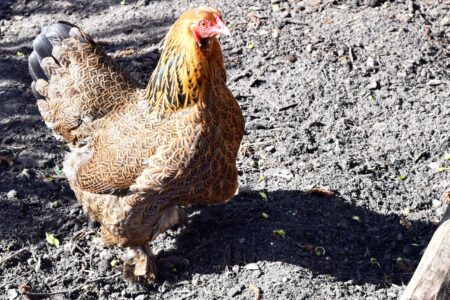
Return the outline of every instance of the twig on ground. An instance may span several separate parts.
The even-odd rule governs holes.
[[[27,248],[23,248],[10,255],[0,260],[0,264],[2,264],[7,261],[17,256],[27,250]]]
[[[348,49],[349,53],[349,57],[351,62],[354,63],[354,57],[351,45],[349,44],[347,44],[349,51]]]
[[[277,140],[273,139],[271,140],[264,141],[258,142],[249,143],[246,145],[251,146],[256,145],[271,144],[275,142]]]
[[[113,275],[104,277],[100,277],[95,279],[89,280],[72,289],[68,290],[64,290],[51,292],[44,293],[36,292],[30,292],[24,291],[22,294],[26,296],[33,297],[39,297],[43,298],[48,297],[55,295],[62,294],[69,294],[69,295],[81,289],[85,286],[89,284],[94,283],[99,281],[111,279],[119,276],[121,274],[119,273]]]
[[[76,248],[81,252],[87,257],[91,256],[85,251],[77,244],[75,242],[74,247]]]
[[[79,231],[78,231],[74,233],[72,238],[70,239],[73,240],[80,240],[92,234],[94,234],[97,232],[93,230],[87,231],[87,233],[84,229]]]
[[[194,295],[195,293],[195,291],[191,292],[178,298],[174,299],[175,300],[183,300],[188,298]]]

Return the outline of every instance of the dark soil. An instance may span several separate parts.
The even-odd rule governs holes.
[[[328,1],[324,0],[286,1],[207,1],[208,5],[220,8],[234,35],[221,39],[231,88],[246,116],[246,132],[238,162],[241,185],[239,194],[226,205],[191,208],[188,226],[169,231],[153,242],[155,251],[164,249],[164,256],[180,257],[183,262],[168,268],[154,286],[130,285],[121,279],[121,249],[103,247],[96,227],[83,213],[60,170],[66,146],[54,140],[42,121],[31,93],[27,62],[33,39],[42,27],[58,20],[66,20],[78,24],[104,45],[144,85],[158,56],[156,45],[180,13],[203,2],[173,1],[90,1],[6,1],[0,4],[0,299],[19,299],[18,286],[37,293],[65,292],[51,296],[56,299],[254,299],[257,288],[264,299],[397,299],[410,279],[443,211],[439,196],[449,187],[450,113],[450,3],[446,1]],[[62,244],[58,248],[46,242],[45,232],[54,234]]]

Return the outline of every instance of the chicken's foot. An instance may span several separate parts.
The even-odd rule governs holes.
[[[133,282],[137,282],[141,278],[148,282],[152,282],[155,281],[157,273],[157,265],[155,257],[148,245],[147,245],[130,248],[131,252],[131,259],[124,261],[124,275],[125,279]]]

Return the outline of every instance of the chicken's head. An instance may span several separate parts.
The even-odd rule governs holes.
[[[189,20],[189,29],[198,46],[201,46],[203,41],[210,38],[220,35],[229,35],[231,34],[229,30],[225,24],[222,18],[221,14],[217,9],[211,8],[197,8],[189,11],[184,14],[181,18]]]

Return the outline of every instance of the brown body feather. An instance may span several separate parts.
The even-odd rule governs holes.
[[[46,99],[38,101],[39,108],[44,119],[56,133],[78,146],[65,158],[64,168],[72,189],[85,209],[101,223],[103,237],[108,244],[117,244],[123,246],[136,246],[145,245],[161,232],[179,222],[181,218],[180,205],[221,203],[230,199],[238,187],[236,159],[244,128],[244,121],[238,104],[226,85],[226,74],[219,44],[215,37],[209,39],[199,48],[186,28],[191,19],[203,14],[207,17],[210,11],[192,10],[181,17],[172,27],[165,39],[163,52],[146,90],[140,90],[85,34],[75,27],[70,30],[70,36],[53,44],[53,55],[57,61],[49,57],[40,64],[50,79],[36,79],[36,91]],[[150,281],[156,268],[150,264],[142,275],[137,265],[134,274],[146,276]]]

